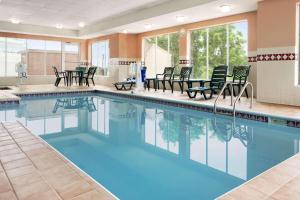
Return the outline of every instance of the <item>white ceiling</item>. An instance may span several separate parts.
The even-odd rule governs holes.
[[[199,21],[240,13],[256,10],[257,4],[257,0],[83,0],[0,0],[0,31],[7,31],[58,36],[73,37],[87,37],[119,32],[125,29],[130,33],[138,33],[173,26],[181,24],[176,21],[176,16],[183,15],[188,17],[183,23],[187,23]],[[224,4],[231,5],[232,9],[229,13],[222,13],[219,7]],[[9,23],[9,18],[17,18],[21,20],[21,24],[16,25]],[[79,22],[84,22],[87,26],[81,29],[77,26]],[[152,29],[145,29],[144,24],[148,23],[153,24]],[[62,30],[54,28],[56,24],[63,24],[64,28]]]
[[[23,24],[37,25],[55,27],[56,24],[63,24],[66,29],[79,29],[78,24],[80,22],[85,22],[86,24],[90,24],[118,14],[129,12],[142,7],[148,7],[164,1],[160,0],[2,0],[0,6],[0,21],[9,21],[10,18],[17,18],[21,20]]]
[[[218,0],[214,1],[201,5],[186,9],[181,10],[163,15],[139,21],[121,26],[106,30],[106,33],[119,32],[126,29],[130,33],[139,33],[169,27],[176,26],[182,24],[197,22],[210,19],[232,15],[242,13],[253,11],[257,10],[257,0]],[[230,5],[232,9],[230,12],[226,13],[221,12],[220,5]],[[177,22],[176,19],[177,16],[184,16],[187,18],[182,22]],[[152,24],[152,29],[147,29],[143,26],[146,24]]]

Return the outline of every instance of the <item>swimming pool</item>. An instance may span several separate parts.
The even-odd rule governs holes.
[[[118,197],[125,200],[146,199],[214,199],[295,154],[299,152],[299,129],[240,119],[234,120],[230,117],[222,116],[196,111],[107,95],[90,94],[63,97],[23,98],[19,106],[12,106],[0,109],[0,121],[7,121],[19,120],[33,132],[41,137],[75,164]]]

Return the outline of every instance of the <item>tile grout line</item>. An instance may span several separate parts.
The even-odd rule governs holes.
[[[49,186],[49,188],[53,190],[58,198],[62,200],[63,200],[63,199],[53,187],[46,181],[44,177],[40,172],[37,167],[32,160],[27,154],[19,145],[15,140],[8,129],[4,124],[5,123],[1,122],[2,125],[10,135],[18,147],[26,156],[31,162],[34,167],[35,168],[37,172],[45,183]],[[20,125],[20,122],[16,121],[18,122],[14,122],[14,124],[16,124]],[[25,128],[26,132],[27,131],[29,130]],[[35,136],[35,135],[33,136],[37,138],[38,139],[40,139]],[[25,127],[23,126],[22,126],[23,128]]]
[[[12,183],[11,182],[11,181],[7,173],[1,160],[0,159],[0,164],[3,169],[4,172],[8,180],[10,187],[12,190],[17,200],[19,200],[19,199],[18,195],[17,195]],[[6,131],[10,136],[10,134],[7,130],[5,126],[4,128],[3,122],[1,122],[1,125]],[[16,141],[12,138],[14,141],[14,142]],[[18,148],[20,148],[19,145]]]

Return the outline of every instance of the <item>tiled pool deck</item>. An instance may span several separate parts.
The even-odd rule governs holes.
[[[65,199],[80,200],[92,199],[107,200],[115,199],[111,194],[78,169],[39,138],[35,136],[19,123],[17,122],[6,122],[0,124],[0,159],[1,163],[0,168],[0,199],[11,200],[17,199],[22,200],[61,200]]]
[[[13,123],[2,123],[0,127],[0,158],[1,162],[0,173],[0,199],[108,199],[114,199],[114,197],[107,192],[90,178],[75,167],[40,139],[34,136],[18,123]],[[268,199],[272,200],[293,199],[299,199],[300,193],[300,153],[283,162],[239,187],[218,198],[223,200],[257,199]],[[85,87],[74,87],[70,88],[62,87],[57,88],[51,85],[41,85],[37,86],[23,86],[19,88],[13,87],[13,90],[0,93],[0,101],[15,100],[19,98],[16,94],[49,93],[81,91],[92,91],[96,90],[126,94],[132,94],[128,91],[116,91],[113,87],[99,86],[89,88]],[[300,107],[287,106],[255,102],[251,111],[249,108],[249,101],[243,98],[237,105],[238,110],[245,112],[261,113],[265,115],[271,115],[280,118],[292,118],[296,120],[300,120]],[[175,102],[187,102],[193,105],[213,106],[214,100],[205,101],[201,99],[191,100],[184,94],[177,92],[173,94],[169,91],[152,91],[140,92],[133,94],[140,97],[144,97]],[[220,98],[220,107],[230,109],[230,97],[224,100]]]

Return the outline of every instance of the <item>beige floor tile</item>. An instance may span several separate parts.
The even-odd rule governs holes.
[[[35,167],[34,167],[31,165],[27,166],[26,166],[13,169],[7,170],[6,171],[9,178],[13,178],[19,176],[25,175],[27,174],[34,173],[36,171]]]
[[[33,159],[33,162],[37,168],[38,169],[41,171],[56,167],[61,165],[65,165],[65,164],[60,158],[56,157],[44,157],[46,158],[37,159]]]
[[[57,193],[53,190],[48,190],[48,191],[41,193],[34,194],[29,196],[30,197],[28,197],[23,200],[62,200]]]
[[[73,182],[63,186],[64,187],[58,188],[56,189],[61,197],[64,199],[70,199],[75,197],[79,195],[87,192],[92,190],[93,188],[85,181],[82,180],[80,181]]]
[[[7,178],[5,173],[1,172],[3,173],[0,173],[0,193],[3,193],[11,191],[11,189],[8,178]]]
[[[92,190],[92,191],[87,192],[77,196],[71,199],[74,200],[100,200],[98,199],[105,200],[115,200],[115,198],[107,193],[102,193],[96,190]]]
[[[19,153],[8,155],[1,157],[0,158],[1,162],[4,163],[10,162],[12,161],[21,159],[26,158],[26,155],[22,152],[20,153]]]
[[[32,173],[24,175],[11,178],[10,179],[10,180],[14,187],[18,186],[29,185],[35,182],[41,181],[43,180],[39,173],[37,172],[33,172],[35,173]]]
[[[8,162],[3,164],[3,165],[6,170],[15,169],[15,168],[27,166],[32,165],[32,162],[26,157],[24,158]]]
[[[3,141],[9,140],[12,140],[11,136],[7,135],[8,136],[3,136],[1,137],[0,135],[0,139],[1,143]]]
[[[31,135],[29,136],[18,138],[14,138],[16,142],[20,143],[23,142],[32,140],[36,140],[37,138],[34,136]]]
[[[50,186],[51,185],[54,189],[58,189],[58,190],[66,185],[67,185],[74,182],[78,182],[83,180],[77,173],[73,172],[71,173],[58,175],[52,176],[45,176]]]
[[[44,148],[34,149],[26,151],[26,154],[32,158],[37,157],[43,155],[50,154],[48,153],[53,153],[53,150],[50,149],[46,146],[42,147]]]
[[[43,181],[37,181],[39,182],[35,182],[28,185],[22,185],[14,186],[14,188],[18,198],[21,200],[30,199],[34,196],[41,195],[45,192],[46,192],[52,189]]]
[[[21,149],[26,152],[34,149],[39,149],[44,147],[45,145],[42,143],[37,143],[35,144],[23,146],[21,146]]]
[[[300,199],[300,176],[298,176],[292,180],[284,186],[277,191],[271,195],[271,197],[277,200],[293,200]]]
[[[19,153],[23,153],[22,152],[19,148],[14,148],[16,149],[12,149],[1,151],[0,152],[0,157],[6,156]]]
[[[0,193],[0,200],[17,200],[17,199],[13,191],[7,191],[9,192]]]
[[[0,141],[0,146],[4,146],[14,144],[16,143],[11,139],[9,140]]]
[[[18,141],[18,143],[21,147],[26,146],[33,145],[41,143],[42,142],[38,139],[37,138],[33,139],[19,142],[21,141]]]
[[[19,148],[16,144],[12,144],[10,145],[0,146],[0,152],[3,151],[14,149],[19,149]]]
[[[235,200],[259,200],[267,198],[267,195],[264,194],[250,187],[242,187],[236,190],[235,190],[229,194],[228,193],[229,197],[226,198],[229,199],[231,198]],[[223,200],[222,198],[219,199]]]

